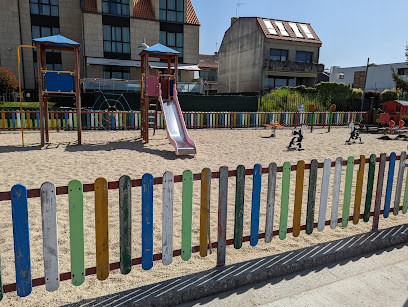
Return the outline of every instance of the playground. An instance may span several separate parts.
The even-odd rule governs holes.
[[[141,53],[141,111],[118,112],[114,103],[106,110],[81,110],[79,67],[79,44],[60,36],[34,40],[38,52],[39,98],[40,111],[1,111],[0,156],[3,177],[0,183],[0,203],[2,215],[0,226],[1,285],[0,298],[7,305],[60,305],[114,293],[213,268],[311,246],[408,222],[408,188],[405,169],[407,143],[397,139],[381,140],[377,134],[361,134],[351,126],[337,127],[362,118],[359,112],[335,112],[335,104],[328,112],[254,113],[183,113],[178,100],[177,89],[178,52],[160,44],[145,49]],[[46,70],[45,50],[58,48],[76,52],[75,71],[58,72]],[[64,112],[49,111],[47,106],[50,93],[75,96],[76,110]],[[149,60],[152,56],[167,61],[167,73],[156,71],[149,75]]]
[[[155,177],[160,177],[168,170],[179,176],[187,169],[197,174],[207,167],[216,172],[222,166],[228,166],[229,170],[234,170],[241,164],[251,170],[257,162],[266,168],[273,161],[280,167],[285,161],[295,165],[300,159],[308,163],[314,158],[321,162],[329,156],[333,162],[338,157],[354,156],[357,160],[363,153],[367,159],[373,152],[379,157],[380,152],[386,152],[388,156],[393,150],[398,155],[405,150],[407,143],[398,140],[382,141],[377,134],[363,134],[364,144],[344,145],[350,134],[350,128],[332,128],[329,134],[326,128],[316,127],[312,133],[306,131],[303,143],[304,151],[287,151],[286,147],[292,137],[292,128],[278,129],[276,138],[269,138],[270,130],[261,128],[253,129],[211,129],[189,130],[189,134],[200,147],[195,156],[177,157],[164,129],[157,130],[155,136],[150,135],[149,144],[142,144],[138,131],[83,131],[82,146],[76,146],[76,131],[50,132],[51,143],[43,148],[39,146],[38,132],[25,132],[25,148],[21,147],[21,135],[17,132],[0,133],[0,154],[3,179],[0,183],[0,191],[9,191],[15,183],[22,183],[29,189],[38,189],[43,182],[49,181],[58,186],[66,186],[74,178],[85,184],[92,183],[100,176],[111,182],[126,174],[133,179],[139,179],[148,171]],[[47,292],[44,286],[34,287],[29,297],[21,298],[12,293],[5,294],[2,303],[12,306],[24,304],[53,305],[74,302],[144,285],[212,268],[216,265],[217,250],[213,249],[204,259],[196,252],[188,262],[174,256],[172,265],[166,266],[156,260],[151,270],[145,272],[140,265],[134,266],[128,275],[121,275],[119,270],[112,271],[106,281],[100,281],[94,276],[87,276],[83,285],[74,287],[70,281],[61,282],[57,292]],[[298,238],[288,234],[284,241],[275,237],[270,244],[261,239],[255,248],[244,242],[240,250],[234,250],[233,245],[226,248],[226,263],[230,264],[347,237],[354,234],[369,232],[372,225],[371,218],[369,223],[349,224],[347,228],[338,227],[332,230],[328,225],[323,232],[316,231],[307,236],[303,230]],[[44,276],[42,237],[41,202],[39,198],[30,198],[28,202],[31,250],[32,278]],[[0,249],[2,260],[2,283],[7,284],[15,282],[15,274],[13,250],[11,208],[8,202],[1,202],[3,217],[0,223]],[[68,206],[68,195],[58,195],[57,207],[60,272],[70,272],[70,254]],[[94,193],[84,193],[85,267],[95,266],[95,232]],[[119,261],[119,213],[118,190],[109,190],[109,245],[111,262]],[[132,257],[141,257],[141,188],[132,188]],[[153,252],[160,253],[162,249],[162,210],[163,186],[154,185]],[[174,183],[174,208],[173,249],[179,249],[181,245],[182,203],[182,183]],[[192,226],[192,247],[200,244],[200,181],[195,181],[193,185]],[[230,176],[228,186],[227,239],[234,237],[234,211],[236,178]],[[243,235],[249,235],[251,223],[251,204],[252,176],[246,176],[243,224]],[[217,242],[218,180],[212,180],[211,191],[211,242]],[[263,174],[260,207],[260,232],[264,231],[266,216],[266,203],[268,174]],[[388,219],[380,219],[379,227],[384,228],[408,222],[408,214],[395,216],[391,213]],[[277,173],[277,180],[274,230],[278,228],[279,221],[282,173]],[[317,177],[315,222],[317,217],[323,173],[319,168]],[[302,225],[306,215],[307,190],[309,173],[308,169],[305,174],[302,215]],[[354,200],[358,165],[354,169],[351,199]],[[296,174],[292,172],[290,189],[294,191]],[[293,210],[289,209],[288,227],[292,226]],[[345,167],[342,168],[342,191],[345,183]],[[332,196],[329,192],[327,211],[329,215]],[[294,203],[294,192],[290,192],[289,205]],[[368,169],[366,164],[364,182],[365,188]]]

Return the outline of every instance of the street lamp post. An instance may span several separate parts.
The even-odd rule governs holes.
[[[365,73],[365,76],[363,90],[363,94],[361,100],[361,111],[363,111],[364,94],[366,89],[367,78],[368,70],[369,67],[374,67],[378,66],[377,64],[373,63],[370,64],[369,61],[370,61],[368,57],[367,61]]]

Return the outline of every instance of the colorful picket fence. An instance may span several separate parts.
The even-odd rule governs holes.
[[[61,281],[70,279],[73,285],[78,286],[84,283],[87,275],[96,275],[99,280],[107,279],[110,271],[120,269],[121,274],[128,274],[134,265],[140,265],[145,270],[151,269],[156,261],[160,260],[166,265],[171,265],[173,257],[179,256],[187,262],[193,253],[199,252],[201,257],[206,257],[209,248],[217,249],[217,266],[225,266],[226,246],[234,245],[235,249],[241,248],[244,242],[249,242],[251,246],[256,246],[261,238],[268,244],[275,235],[284,240],[291,232],[296,238],[303,229],[310,236],[316,227],[320,233],[328,225],[332,230],[338,226],[347,227],[349,220],[357,225],[362,218],[365,223],[373,216],[372,229],[377,230],[381,213],[387,219],[391,210],[391,195],[394,194],[393,214],[397,216],[401,210],[404,215],[408,210],[408,179],[402,192],[405,174],[406,152],[398,156],[394,152],[387,158],[385,152],[377,158],[374,154],[367,158],[363,155],[358,159],[349,156],[346,161],[339,157],[334,161],[328,158],[322,164],[314,159],[309,165],[300,160],[295,166],[286,161],[280,168],[273,162],[266,169],[257,163],[252,170],[240,165],[235,171],[222,166],[216,173],[207,168],[194,175],[189,169],[176,177],[169,171],[158,179],[147,173],[140,179],[133,180],[125,175],[115,182],[108,182],[103,178],[98,178],[93,184],[84,184],[74,179],[67,186],[57,187],[47,181],[38,189],[27,190],[22,184],[14,185],[9,192],[0,192],[0,201],[11,201],[15,259],[16,283],[7,284],[0,288],[5,292],[16,291],[18,296],[24,297],[30,294],[33,286],[45,285],[48,292],[57,290]],[[41,210],[43,227],[44,277],[32,279],[31,269],[28,212],[28,201],[32,198],[41,198]],[[69,209],[71,272],[60,273],[58,264],[57,195],[68,195]],[[96,243],[96,267],[85,268],[84,239],[87,235],[84,231],[84,193],[94,192]],[[109,263],[108,190],[119,190],[120,244],[120,262]],[[142,235],[141,240],[142,252],[140,258],[133,258],[132,251],[132,189],[136,187],[141,187],[141,215]],[[154,214],[160,214],[158,208],[153,209],[153,185],[162,185],[162,253],[153,254],[153,230]],[[181,249],[173,249],[173,192],[175,183],[182,183],[182,222]],[[192,246],[193,181],[200,181],[200,246]],[[253,176],[250,235],[244,236],[243,227],[244,207],[245,183],[246,176]],[[230,177],[236,177],[235,200],[235,215],[227,218],[228,196],[228,182]],[[219,190],[218,201],[218,214],[211,210],[210,194],[212,179],[218,179]],[[218,216],[218,241],[210,243],[210,216]],[[261,204],[262,174],[267,174],[267,195],[266,204]],[[261,206],[266,206],[266,226],[261,234],[259,224]],[[226,238],[228,218],[234,218],[234,236],[231,240]],[[350,208],[355,165],[360,165],[355,179],[354,208]],[[275,208],[280,205],[275,196],[277,189],[281,189],[280,216],[275,216]],[[396,161],[399,161],[395,191],[392,191]],[[288,210],[293,210],[292,227],[288,227]],[[304,192],[305,170],[309,170],[308,187]],[[329,190],[332,194],[331,212],[327,214]],[[317,181],[319,169],[323,169],[321,186]],[[290,193],[294,193],[294,205],[289,203]],[[302,206],[307,208],[302,226]],[[346,173],[344,185],[341,179],[343,167]],[[307,203],[302,204],[302,196],[307,192]],[[385,199],[383,204],[383,186],[386,180]],[[317,186],[321,187],[319,200],[316,194]],[[388,162],[388,175],[385,179],[386,160]],[[373,187],[377,169],[377,188]],[[279,221],[279,225],[274,228],[274,220]],[[362,197],[365,185],[365,203]],[[341,194],[344,201],[340,205]]]
[[[285,126],[295,126],[303,124],[311,124],[312,117],[310,113],[290,113],[272,112],[268,113],[258,112],[183,112],[184,119],[186,123],[187,128],[230,128],[253,127],[261,127],[272,122],[277,122]],[[118,111],[82,111],[82,128],[86,130],[103,129],[111,130],[130,129],[139,129],[141,120],[139,111],[126,112]],[[0,111],[0,130],[20,130],[22,124],[24,129],[31,130],[38,130],[40,122],[39,111]],[[52,130],[66,130],[77,129],[76,116],[74,111],[49,111],[49,128]],[[332,125],[348,125],[349,121],[359,122],[362,118],[362,112],[335,112],[333,115]],[[315,112],[314,125],[327,126],[329,119],[329,112]],[[164,128],[164,118],[162,112],[158,112],[157,117],[158,128]]]

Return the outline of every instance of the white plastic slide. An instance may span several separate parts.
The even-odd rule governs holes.
[[[174,95],[173,99],[165,100],[164,101],[160,95],[159,98],[160,102],[163,113],[170,142],[174,147],[177,156],[182,155],[187,155],[196,154],[196,145],[194,141],[189,137],[183,117],[180,106],[178,101],[177,92],[174,86]]]

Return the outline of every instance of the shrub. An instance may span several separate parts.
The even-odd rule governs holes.
[[[357,88],[353,88],[352,90],[351,99],[355,100],[357,99],[361,99],[363,96],[363,91],[361,89]]]
[[[300,86],[292,87],[287,87],[291,90],[299,93],[303,95],[304,94],[308,95],[312,95],[312,96],[317,94],[317,90],[315,88],[311,87],[307,87],[303,85],[298,85]]]
[[[394,89],[390,90],[386,89],[381,94],[381,100],[383,101],[394,100],[398,100],[399,96],[399,95],[398,91]]]
[[[0,67],[0,95],[13,93],[12,92],[17,88],[18,84],[18,83],[14,75],[10,70],[6,68]]]
[[[381,94],[380,92],[376,91],[366,91],[364,95],[365,98],[370,99],[370,98],[379,99]]]
[[[317,111],[324,111],[323,107],[314,99],[307,94],[302,94],[292,88],[287,87],[283,87],[274,90],[263,96],[262,99],[261,106],[259,111],[264,112],[272,112],[270,111],[283,112],[287,111],[290,112],[295,112],[298,110],[298,106],[302,104],[304,105],[305,111],[309,111],[309,106],[312,104],[316,105]]]
[[[315,85],[316,90],[320,100],[325,103],[327,107],[333,103],[348,102],[351,97],[352,93],[352,89],[348,85],[344,83],[334,82],[322,82]]]

